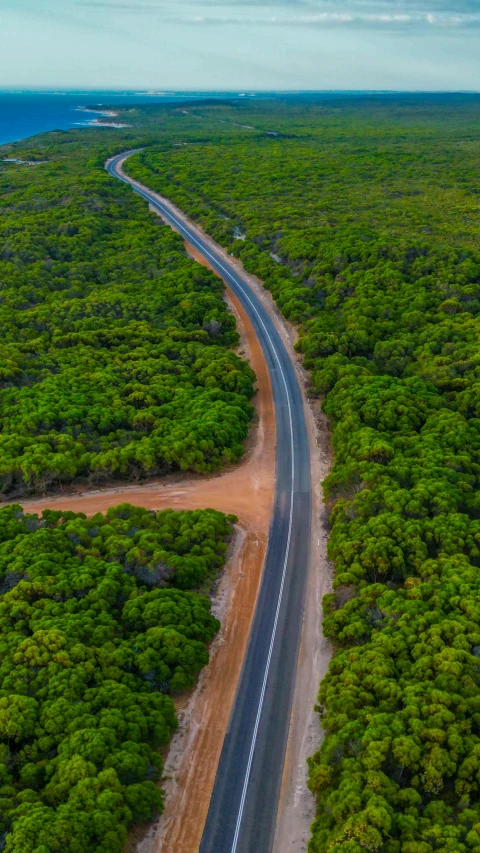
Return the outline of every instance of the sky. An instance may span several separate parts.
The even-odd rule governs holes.
[[[327,89],[424,90],[480,90],[480,0],[270,0],[91,0],[0,0],[0,88],[78,88],[93,89],[114,88],[148,90],[322,90]]]

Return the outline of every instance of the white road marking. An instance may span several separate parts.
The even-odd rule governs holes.
[[[289,415],[292,465],[291,474],[292,481],[288,535],[280,589],[262,686],[244,781],[231,853],[236,853],[248,786],[265,695],[281,605],[282,601],[290,548],[293,517],[295,474],[295,464],[293,434],[293,422],[290,396],[284,372],[274,344],[260,314],[248,293],[244,289],[244,282],[239,283],[228,269],[213,255],[190,233],[185,225],[172,213],[168,207],[154,198],[147,192],[140,189],[128,180],[123,181],[129,184],[147,201],[160,209],[171,220],[177,225],[190,242],[194,242],[203,254],[209,257],[241,291],[255,313],[269,342],[279,368],[285,388]],[[118,162],[112,166],[115,170]]]

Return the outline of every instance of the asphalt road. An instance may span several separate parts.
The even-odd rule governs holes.
[[[276,416],[277,445],[276,450],[276,491],[266,559],[249,642],[223,747],[201,846],[200,853],[270,853],[273,843],[276,817],[287,741],[301,630],[310,542],[311,508],[311,484],[309,447],[301,393],[293,366],[279,334],[267,311],[241,274],[169,208],[158,201],[148,188],[137,184],[133,189],[160,212],[208,261],[240,299],[251,320],[265,355],[271,378]],[[132,183],[120,169],[123,153],[107,163],[108,173],[128,183]]]

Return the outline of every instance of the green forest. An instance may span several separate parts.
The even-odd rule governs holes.
[[[8,154],[46,162],[34,167],[0,163],[0,323],[1,327],[0,490],[5,497],[47,491],[73,481],[95,485],[113,478],[136,479],[176,469],[205,473],[240,458],[252,413],[253,372],[234,352],[238,338],[217,278],[188,259],[180,239],[149,213],[144,203],[102,171],[107,155],[143,145],[126,170],[179,205],[265,283],[286,318],[299,327],[298,350],[331,425],[335,462],[323,489],[330,513],[329,555],[335,568],[333,592],[324,599],[324,630],[335,652],[317,702],[326,737],[310,762],[310,785],[318,804],[309,853],[480,853],[480,98],[460,95],[311,100],[279,99],[125,110],[132,131],[94,130],[52,134],[8,148]],[[78,839],[78,853],[121,851],[127,827],[161,809],[159,745],[167,743],[176,724],[170,694],[193,685],[218,625],[201,595],[222,563],[232,521],[217,513],[153,513],[124,506],[92,519],[48,511],[40,520],[14,505],[0,510],[1,654],[0,704],[2,828],[8,853],[51,853]]]
[[[70,481],[94,485],[116,478],[137,479],[174,470],[208,472],[240,459],[252,412],[253,372],[233,351],[239,341],[234,319],[223,300],[223,282],[188,257],[181,238],[164,225],[131,190],[107,176],[103,164],[111,149],[95,132],[74,131],[40,136],[33,142],[9,147],[8,155],[39,161],[37,167],[0,163],[0,497],[49,492]],[[112,147],[118,143],[111,131],[98,131],[107,134]]]
[[[310,784],[319,804],[309,846],[311,853],[361,853],[480,853],[480,222],[480,98],[467,96],[415,97],[308,103],[277,102],[196,108],[197,124],[172,115],[168,133],[129,162],[128,171],[176,202],[263,280],[286,317],[299,326],[298,349],[311,376],[311,392],[320,396],[331,423],[335,463],[325,486],[331,525],[329,554],[335,566],[334,591],[324,600],[324,630],[335,652],[318,697],[325,739],[310,763]]]
[[[50,133],[3,149],[5,156],[35,163],[0,162],[0,497],[51,492],[71,483],[95,487],[112,479],[138,480],[176,470],[206,473],[240,459],[252,414],[254,372],[235,352],[240,337],[223,297],[223,282],[188,257],[182,241],[127,188],[108,177],[103,167],[107,156],[132,145],[132,134],[100,130]],[[209,591],[223,566],[235,519],[212,510],[153,512],[124,504],[93,516],[46,509],[40,517],[12,504],[0,507],[0,849],[10,853],[121,853],[132,826],[149,820],[163,810],[162,754],[177,726],[173,696],[191,689],[208,659],[208,647],[220,625],[211,613]]]
[[[129,826],[162,811],[163,799],[158,783],[163,770],[159,748],[166,745],[177,725],[172,695],[192,687],[199,671],[208,661],[207,646],[220,626],[210,611],[210,599],[191,590],[206,587],[224,563],[233,519],[213,510],[154,512],[124,504],[88,519],[79,513],[45,510],[39,518],[15,504],[0,508],[0,848],[8,853],[55,853],[68,850],[78,853],[121,853]]]

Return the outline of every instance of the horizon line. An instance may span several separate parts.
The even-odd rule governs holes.
[[[248,88],[241,92],[241,87],[225,90],[213,88],[197,89],[181,89],[168,91],[135,87],[131,89],[124,87],[98,88],[76,87],[62,88],[38,87],[0,86],[0,93],[19,94],[38,94],[65,95],[72,94],[79,95],[83,94],[87,95],[100,93],[109,94],[125,94],[146,97],[161,97],[165,98],[187,94],[206,94],[229,95],[236,97],[253,97],[257,95],[263,95],[326,94],[480,94],[480,90],[472,89],[421,89],[380,89],[366,88],[356,89],[352,88],[334,89],[307,89],[289,88],[273,89],[256,89]]]

